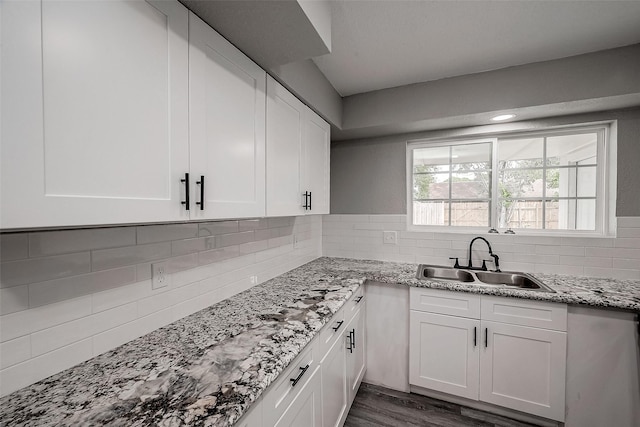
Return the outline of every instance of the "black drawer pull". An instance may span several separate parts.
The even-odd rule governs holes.
[[[299,368],[301,371],[297,377],[295,379],[291,378],[290,381],[292,382],[291,386],[293,387],[297,384],[308,369],[309,368],[309,364],[308,363],[305,367],[301,367]]]
[[[350,331],[348,335],[349,343],[349,347],[348,345],[347,350],[349,350],[350,353],[353,353],[353,345],[352,332]]]
[[[345,322],[343,321],[339,321],[337,324],[337,326],[331,328],[335,331],[339,331],[338,330],[342,325]]]
[[[356,298],[355,301],[357,303],[359,303],[364,297],[362,296],[360,296]]]
[[[477,345],[477,327],[474,327],[474,347],[478,346]]]
[[[184,175],[184,179],[181,179],[181,183],[185,183],[185,200],[180,203],[185,206],[185,210],[189,211],[190,209],[190,202],[189,195],[190,191],[189,184],[189,173],[185,173]]]
[[[354,328],[351,332],[352,336],[353,336],[352,341],[352,349],[356,349],[356,341],[355,330]]]
[[[488,328],[485,328],[485,348],[489,347],[488,346]]]
[[[204,210],[205,200],[205,192],[204,188],[205,184],[205,178],[202,174],[200,180],[201,181],[196,181],[196,185],[200,185],[200,202],[196,202],[196,205],[199,205],[201,211]]]

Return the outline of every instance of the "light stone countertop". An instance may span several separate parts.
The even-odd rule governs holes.
[[[316,260],[85,362],[0,399],[0,425],[15,426],[59,425],[170,426],[232,426],[351,296],[366,279],[379,282],[556,302],[629,310],[640,312],[640,282],[538,274],[534,275],[557,292],[547,293],[415,279],[418,265],[325,257]]]

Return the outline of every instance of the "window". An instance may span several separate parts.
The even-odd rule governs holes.
[[[475,228],[524,231],[604,233],[606,219],[604,202],[605,198],[605,126],[531,134],[526,133],[464,141],[410,142],[408,148],[409,212],[413,228],[440,227]]]

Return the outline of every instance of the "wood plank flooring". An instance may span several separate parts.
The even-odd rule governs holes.
[[[408,426],[437,427],[481,426],[488,427],[528,427],[532,425],[501,416],[419,395],[400,392],[373,385],[362,383],[343,427],[385,426],[390,427]]]

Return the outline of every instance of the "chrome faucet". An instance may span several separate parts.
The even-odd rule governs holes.
[[[498,255],[494,254],[490,244],[485,238],[479,236],[472,239],[470,243],[469,249],[468,264],[465,268],[471,270],[480,270],[487,271],[486,262],[487,261],[483,260],[482,267],[472,267],[472,247],[475,241],[479,239],[484,241],[487,244],[490,256],[494,258],[494,263],[496,268],[495,272],[501,272],[499,265],[499,259]]]

